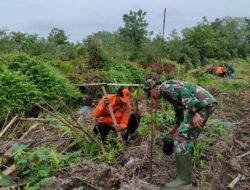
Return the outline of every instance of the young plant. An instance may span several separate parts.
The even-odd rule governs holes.
[[[49,150],[48,148],[43,146],[39,147],[37,147],[31,151],[28,151],[28,149],[26,145],[20,145],[18,144],[14,146],[14,160],[20,176],[27,176],[30,185],[34,185],[34,189],[40,189],[41,185],[42,185],[43,179],[47,178],[50,174],[52,170],[48,154]]]
[[[204,156],[206,151],[208,147],[208,143],[205,141],[201,139],[199,139],[194,143],[193,144],[193,157],[195,162],[199,168],[203,168],[204,166],[204,164],[202,160],[201,161],[201,157],[203,157]]]

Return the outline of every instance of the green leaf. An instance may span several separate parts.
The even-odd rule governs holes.
[[[9,186],[11,183],[11,181],[9,177],[4,175],[0,177],[0,185],[5,186]]]

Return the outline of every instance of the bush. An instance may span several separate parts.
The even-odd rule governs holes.
[[[8,113],[12,113],[17,112],[26,111],[32,108],[35,104],[40,102],[44,100],[52,102],[57,101],[59,96],[63,101],[69,102],[81,96],[80,92],[72,84],[53,67],[43,62],[37,58],[31,58],[24,54],[19,54],[17,55],[11,55],[5,56],[0,59],[0,65],[5,65],[0,67],[1,72],[0,75],[0,91],[1,95],[0,100],[1,111],[0,116],[0,124],[4,119]]]
[[[0,73],[0,94],[1,92],[0,101],[0,122],[4,120],[8,113],[13,111],[18,112],[23,111],[27,109],[30,109],[35,103],[40,101],[42,97],[42,93],[41,92],[34,83],[31,82],[28,77],[17,72],[6,70]]]
[[[71,84],[69,80],[67,80],[64,76],[60,74],[60,72],[50,65],[46,63],[43,63],[42,60],[31,58],[23,54],[19,55],[11,56],[9,60],[9,69],[20,73],[27,76],[31,82],[33,82],[42,93],[42,97],[46,100],[52,101],[53,100],[58,99],[58,96],[62,98],[65,101],[69,101],[75,98],[77,98],[81,96],[79,91]]]
[[[136,66],[131,63],[127,62],[119,62],[113,61],[111,62],[106,62],[104,67],[107,71],[107,72],[103,79],[106,82],[113,82],[114,79],[118,81],[116,82],[123,83],[140,83],[144,81],[145,79],[143,74],[143,70]]]

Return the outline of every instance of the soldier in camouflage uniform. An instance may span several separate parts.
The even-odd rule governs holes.
[[[149,79],[148,84],[149,84],[148,95],[152,97],[155,100],[162,98],[166,100],[172,104],[174,108],[175,114],[175,125],[167,131],[172,135],[176,133],[175,146],[176,156],[177,178],[171,182],[166,185],[170,188],[175,188],[191,183],[191,175],[192,171],[191,154],[193,142],[196,140],[200,133],[207,120],[216,108],[217,102],[213,96],[207,91],[201,87],[187,82],[175,80],[169,80],[162,82],[158,82],[156,83]]]

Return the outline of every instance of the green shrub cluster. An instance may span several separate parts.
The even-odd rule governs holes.
[[[0,121],[3,121],[8,114],[9,113],[14,111],[15,110],[16,112],[31,108],[34,104],[35,102],[39,102],[41,100],[42,96],[42,95],[41,91],[37,88],[35,84],[30,81],[28,77],[24,75],[20,75],[18,72],[7,70],[6,70],[0,73],[0,94],[1,92],[0,101],[0,111],[1,109],[0,117]]]
[[[64,101],[68,102],[80,97],[80,92],[62,74],[49,64],[43,62],[43,60],[38,58],[32,58],[24,54],[9,54],[11,55],[3,56],[0,60],[0,65],[5,65],[0,68],[1,71],[0,76],[0,91],[1,95],[0,100],[1,111],[0,116],[0,122],[10,113],[22,111],[26,111],[36,104],[44,100],[52,102],[60,97]]]
[[[104,67],[105,70],[107,70],[107,72],[103,79],[106,82],[113,82],[114,79],[118,81],[116,82],[123,83],[140,83],[144,81],[145,79],[144,77],[143,70],[138,67],[135,65],[129,62],[121,62],[115,61],[111,61],[109,62],[105,62]]]

